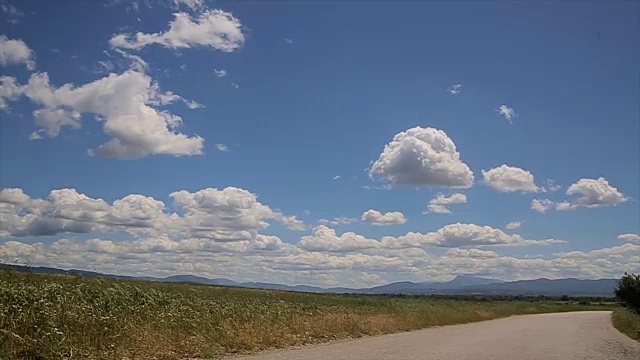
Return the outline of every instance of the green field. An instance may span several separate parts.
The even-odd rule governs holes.
[[[316,294],[220,287],[202,285],[110,280],[6,271],[0,271],[0,359],[108,358],[145,358],[172,359],[192,357],[215,358],[222,354],[251,352],[264,349],[418,329],[425,327],[478,321],[520,314],[582,310],[611,309],[613,305],[589,305],[566,302],[542,301],[492,301],[439,299],[424,297],[410,297]]]
[[[613,324],[618,330],[632,338],[640,341],[640,314],[631,311],[625,308],[619,308],[614,311],[612,315],[612,320]]]

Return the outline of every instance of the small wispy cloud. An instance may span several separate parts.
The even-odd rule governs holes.
[[[506,229],[511,230],[517,229],[521,227],[522,223],[521,221],[515,221],[508,223],[505,227]]]
[[[392,189],[392,185],[390,184],[383,184],[385,185],[377,186],[372,186],[366,185],[362,186],[363,189],[368,190],[390,190]]]
[[[224,152],[230,152],[230,148],[228,146],[224,144],[219,143],[214,145],[216,146],[216,147],[219,151]]]
[[[185,103],[188,108],[192,110],[202,108],[205,106],[193,100],[185,100]]]
[[[446,90],[450,93],[454,95],[455,95],[461,92],[462,84],[453,84]]]
[[[31,133],[28,138],[30,139],[28,140],[37,140],[44,139],[39,131],[35,131]]]
[[[220,78],[224,77],[228,75],[227,71],[224,69],[214,69],[215,76],[219,78]]]
[[[341,178],[341,176],[339,175],[337,175],[333,177],[333,180],[337,180]]]
[[[203,0],[174,0],[175,7],[177,8],[181,5],[183,5],[194,11],[198,11],[206,8],[206,7]]]
[[[232,82],[231,85],[232,86],[236,89],[239,89],[239,85],[234,82]]]
[[[23,16],[24,16],[24,13],[13,5],[6,2],[6,1],[2,0],[1,2],[0,0],[0,11],[6,15],[7,21],[8,22],[14,24],[15,24],[19,23],[19,19]]]
[[[341,217],[337,217],[333,219],[322,219],[318,220],[318,223],[324,225],[342,225],[355,223],[359,221],[359,219],[355,218],[350,218],[342,216]]]
[[[428,211],[423,213],[426,214],[430,213],[447,214],[452,214],[448,207],[449,205],[458,204],[462,204],[467,203],[467,198],[465,194],[461,193],[455,193],[449,196],[439,193],[434,198],[430,200],[428,207]]]
[[[546,186],[546,189],[552,192],[554,192],[559,190],[563,187],[562,186],[555,183],[555,181],[551,179],[547,179],[545,182]]]
[[[503,104],[497,109],[496,110],[499,114],[503,116],[508,120],[511,125],[512,123],[512,119],[517,116],[514,109],[507,105]]]
[[[98,64],[104,69],[99,69],[95,72],[104,72],[101,70],[103,70],[109,73],[109,72],[113,72],[115,68],[115,66],[112,61],[98,61]]]
[[[129,61],[129,68],[139,72],[146,72],[149,68],[148,63],[142,58],[140,56],[134,55],[120,49],[114,49],[117,54],[121,55],[125,59]],[[110,58],[112,56],[105,52]]]
[[[288,38],[284,38],[284,41],[288,43],[289,44],[293,44],[294,41],[293,40]]]

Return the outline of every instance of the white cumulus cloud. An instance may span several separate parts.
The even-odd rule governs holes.
[[[36,110],[33,113],[36,125],[43,129],[48,137],[54,137],[58,135],[62,126],[68,126],[72,128],[77,129],[81,127],[80,118],[80,114],[76,111],[71,111],[61,108],[54,109],[48,108]]]
[[[553,207],[554,204],[552,200],[546,199],[533,199],[531,203],[531,209],[540,213],[544,213],[548,210]]]
[[[173,49],[200,46],[210,47],[225,52],[231,52],[241,47],[244,43],[245,39],[240,21],[230,13],[219,9],[203,11],[197,18],[192,18],[189,14],[182,12],[174,13],[175,19],[169,23],[169,29],[163,32],[155,33],[145,33],[139,32],[134,35],[126,34],[116,34],[110,41],[110,45],[116,48],[139,49],[148,45],[156,44]]]
[[[514,221],[509,223],[504,227],[509,230],[517,229],[521,227],[522,223],[521,221]]]
[[[131,194],[112,201],[91,197],[73,189],[54,190],[45,198],[32,198],[17,187],[0,190],[0,252],[5,259],[25,261],[33,265],[88,269],[109,273],[162,276],[185,272],[210,277],[226,277],[242,281],[263,281],[293,284],[330,284],[344,286],[358,286],[363,274],[378,274],[386,282],[405,280],[415,281],[440,280],[458,274],[480,273],[503,279],[577,277],[599,278],[617,276],[624,271],[639,271],[640,245],[629,243],[602,249],[520,257],[500,254],[504,246],[552,245],[563,242],[555,239],[532,240],[487,226],[471,224],[451,224],[427,233],[410,232],[399,237],[387,236],[375,239],[352,232],[338,234],[330,227],[319,225],[295,243],[284,242],[278,237],[260,233],[274,221],[302,230],[303,224],[293,216],[284,215],[258,200],[256,195],[244,189],[231,187],[223,189],[208,188],[196,191],[181,190],[170,194],[171,204],[140,194]],[[32,238],[63,233],[87,233],[86,240],[61,238],[52,243],[43,244]],[[124,233],[121,240],[105,239],[100,234]],[[445,254],[430,253],[433,247],[446,247]],[[29,237],[23,242],[14,239],[21,237]],[[632,239],[624,233],[622,239]]]
[[[401,212],[388,212],[384,214],[377,210],[370,209],[366,211],[362,214],[361,220],[364,222],[370,223],[374,225],[381,225],[379,226],[404,224],[407,220]]]
[[[622,234],[617,236],[617,239],[620,240],[628,242],[632,242],[639,243],[640,245],[640,234],[630,233],[626,233],[628,234]]]
[[[614,206],[628,201],[628,198],[616,188],[609,184],[608,180],[603,177],[596,179],[592,179],[584,178],[569,186],[566,192],[567,195],[582,195],[570,201],[564,201],[557,204],[557,210],[571,210],[581,206],[589,208],[593,208],[610,206]]]
[[[119,74],[112,73],[102,78],[78,87],[68,83],[58,88],[50,85],[48,73],[36,73],[31,75],[27,84],[20,86],[4,78],[0,90],[0,99],[15,99],[19,95],[23,95],[44,108],[34,111],[35,123],[43,128],[48,136],[56,136],[62,126],[80,128],[80,114],[88,113],[98,115],[103,121],[103,131],[112,138],[107,142],[90,151],[90,154],[105,157],[129,159],[159,154],[186,156],[202,154],[204,139],[196,135],[190,136],[177,132],[182,122],[181,117],[156,108],[180,100],[188,102],[178,95],[170,92],[161,93],[157,84],[146,74],[131,69]],[[187,104],[191,108],[200,106]]]
[[[472,186],[474,177],[470,168],[462,161],[454,143],[444,131],[430,128],[415,127],[395,135],[391,142],[387,144],[377,160],[373,164],[370,170],[370,175],[380,177],[388,180],[395,184],[422,186],[443,186],[461,188],[468,188]]]
[[[482,170],[483,179],[485,184],[500,192],[514,192],[518,191],[525,192],[538,192],[543,191],[543,189],[535,185],[534,176],[528,171],[517,167],[509,166],[504,164],[500,166],[486,171]]]
[[[381,244],[377,241],[372,239],[368,239],[361,235],[351,232],[347,232],[339,236],[336,235],[336,231],[324,225],[319,225],[313,229],[313,234],[309,236],[303,236],[299,243],[300,247],[306,250],[311,251],[340,252],[350,252],[365,249],[377,248]]]
[[[4,66],[18,64],[24,64],[28,71],[35,69],[35,52],[28,47],[25,42],[19,39],[18,40],[10,39],[4,35],[0,35],[0,65]]]
[[[462,204],[467,202],[467,198],[465,194],[459,193],[455,193],[449,196],[445,196],[444,194],[437,194],[434,198],[430,200],[428,207],[428,212],[435,213],[445,214],[449,214],[452,212],[448,209],[448,205],[455,204]]]
[[[394,239],[389,237],[385,240],[391,241],[397,246],[428,246],[451,247],[478,246],[517,246],[540,245],[550,245],[564,243],[564,241],[555,239],[532,240],[526,239],[517,234],[508,234],[499,229],[473,224],[467,224],[458,223],[447,225],[434,232],[424,234],[412,232]]]
[[[17,80],[13,77],[7,76],[0,76],[0,110],[10,111],[6,100],[14,101],[18,99],[22,94],[22,85],[17,84]]]
[[[227,71],[224,69],[214,69],[214,74],[215,72],[216,77],[220,78],[224,77],[228,75]]]
[[[222,189],[208,188],[193,192],[183,190],[171,193],[169,197],[173,200],[172,208],[179,213],[169,211],[167,207],[162,201],[139,194],[131,194],[110,203],[98,198],[92,198],[73,189],[64,189],[52,190],[46,199],[33,199],[18,188],[11,188],[0,190],[0,236],[30,236],[53,235],[63,233],[125,233],[134,236],[142,235],[190,237],[212,239],[216,241],[238,241],[255,239],[259,231],[269,226],[270,221],[278,222],[293,230],[305,230],[305,224],[294,216],[283,214],[258,201],[256,195],[244,189],[229,187]]]
[[[16,259],[38,266],[51,266],[65,268],[77,268],[117,274],[163,276],[186,272],[211,278],[225,277],[240,281],[255,281],[332,286],[362,287],[367,274],[375,274],[377,282],[387,283],[400,280],[419,281],[446,281],[456,274],[483,274],[489,277],[507,280],[530,279],[543,277],[550,278],[583,277],[592,278],[613,278],[625,271],[640,272],[640,245],[628,244],[585,252],[576,251],[545,256],[533,256],[519,257],[502,255],[495,251],[473,248],[449,248],[444,255],[434,256],[421,249],[382,249],[378,241],[352,233],[339,236],[329,229],[318,229],[301,245],[287,244],[274,236],[258,235],[255,240],[223,242],[194,238],[175,240],[164,237],[146,237],[131,241],[106,240],[96,237],[85,240],[60,239],[49,245],[37,242],[22,242],[11,240],[0,243],[0,252],[10,262]]]

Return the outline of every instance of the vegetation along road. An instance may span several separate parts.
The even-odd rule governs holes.
[[[611,324],[611,313],[607,311],[588,311],[518,316],[470,324],[431,328],[424,330],[388,335],[307,347],[301,349],[284,351],[274,351],[251,357],[243,357],[244,360],[292,360],[296,359],[315,360],[327,359],[378,360],[416,360],[420,359],[437,360],[547,360],[552,359],[575,360],[640,360],[640,343],[629,338],[617,331]]]

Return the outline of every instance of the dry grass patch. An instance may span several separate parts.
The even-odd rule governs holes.
[[[173,359],[193,357],[209,358],[223,354],[253,352],[258,350],[419,329],[427,327],[471,322],[521,314],[595,309],[591,306],[543,301],[515,301],[511,302],[469,301],[414,297],[314,294],[220,287],[190,284],[174,284],[134,281],[107,280],[92,278],[0,271],[0,359],[50,359],[59,358],[104,359],[122,358],[137,359]]]

